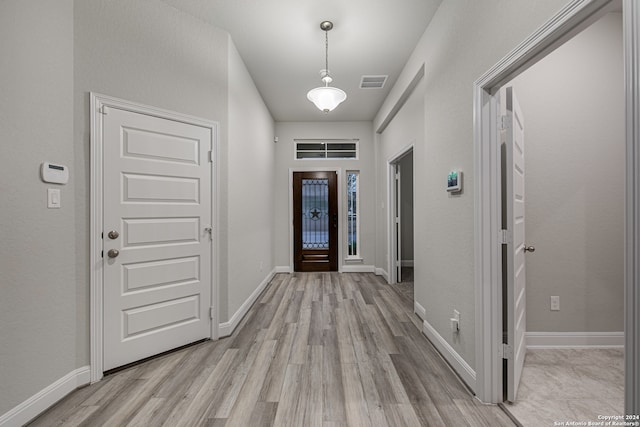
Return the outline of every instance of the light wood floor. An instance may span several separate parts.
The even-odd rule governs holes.
[[[466,389],[418,329],[420,322],[412,312],[412,304],[373,274],[310,273],[277,275],[231,337],[214,342],[204,342],[113,374],[96,384],[77,390],[32,422],[32,426],[78,425],[89,426],[325,426],[514,426],[512,422],[498,407],[482,405]]]

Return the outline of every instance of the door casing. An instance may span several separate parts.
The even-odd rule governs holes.
[[[396,263],[398,240],[396,236],[396,214],[395,212],[397,200],[397,192],[395,180],[396,166],[401,159],[413,151],[415,144],[413,140],[411,143],[404,147],[391,157],[387,162],[388,177],[387,184],[387,193],[388,197],[387,204],[387,216],[388,220],[387,231],[388,250],[387,265],[387,271],[389,272],[388,281],[391,285],[398,283],[398,276],[396,267]],[[414,190],[415,193],[415,185]]]
[[[501,246],[499,242],[501,207],[498,131],[498,115],[495,94],[507,82],[614,8],[619,1],[573,0],[532,35],[496,64],[474,83],[474,150],[475,236],[476,342],[476,382],[474,390],[480,400],[487,403],[502,403],[502,358],[500,353],[502,336],[502,283]],[[637,414],[640,410],[640,109],[640,5],[636,0],[622,0],[626,107],[625,119],[626,127],[625,251],[625,414]]]
[[[187,115],[92,92],[90,96],[90,126],[91,130],[90,187],[90,368],[91,384],[103,378],[103,266],[102,249],[103,245],[101,235],[103,228],[103,116],[107,108],[112,107],[137,113],[209,128],[213,138],[212,145],[213,167],[211,190],[213,234],[211,272],[211,298],[210,305],[213,309],[211,315],[211,339],[218,339],[218,333],[218,272],[219,240],[216,235],[219,228],[218,197],[219,170],[217,166],[218,152],[218,123]]]

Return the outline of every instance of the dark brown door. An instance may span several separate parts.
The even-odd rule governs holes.
[[[338,271],[338,214],[337,191],[337,173],[330,172],[294,172],[293,179],[294,235],[294,271],[306,272],[313,271]]]

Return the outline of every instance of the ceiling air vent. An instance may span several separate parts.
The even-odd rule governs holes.
[[[383,87],[388,77],[387,75],[369,75],[367,76],[362,76],[360,84],[360,88],[367,89],[378,89]]]

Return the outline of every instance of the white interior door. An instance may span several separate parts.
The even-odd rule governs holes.
[[[105,111],[103,133],[103,161],[104,165],[103,202],[103,284],[103,370],[109,370],[210,336],[212,241],[211,233],[212,215],[212,165],[209,161],[213,138],[211,129],[110,107]]]
[[[402,239],[401,209],[401,169],[400,164],[396,163],[395,166],[395,207],[394,211],[395,219],[394,223],[395,225],[395,234],[396,238],[395,257],[396,281],[398,283],[402,282]]]
[[[500,103],[502,112],[503,131],[502,135],[506,153],[505,173],[506,183],[505,199],[506,205],[506,222],[507,237],[506,241],[507,283],[507,345],[505,350],[507,362],[507,399],[513,403],[516,399],[518,388],[524,364],[526,352],[525,334],[526,330],[526,287],[525,264],[525,189],[524,138],[524,122],[521,110],[511,87],[501,89]]]

